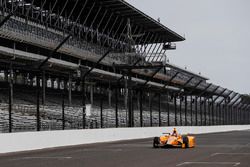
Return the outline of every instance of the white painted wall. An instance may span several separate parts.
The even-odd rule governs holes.
[[[55,131],[33,132],[18,133],[4,134],[0,134],[0,153],[5,153],[32,150],[65,146],[103,142],[117,141],[122,140],[136,139],[147,138],[151,137],[158,136],[165,132],[172,132],[173,127],[150,127],[146,128],[129,128],[107,129],[97,129],[75,130]],[[196,134],[222,132],[240,130],[250,130],[250,125],[240,125],[238,126],[218,126],[196,127],[177,127],[176,126],[178,133],[185,134],[189,133]]]

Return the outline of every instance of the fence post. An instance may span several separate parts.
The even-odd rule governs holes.
[[[13,97],[13,73],[12,64],[11,62],[10,68],[10,72],[9,87],[9,133],[13,132],[12,131],[12,113]]]
[[[65,102],[64,98],[65,98],[64,90],[63,89],[62,98],[62,130],[65,130]]]
[[[101,128],[103,128],[103,99],[102,95],[103,95],[101,90],[101,94],[100,98],[101,96],[100,103],[100,120]]]
[[[37,74],[36,79],[37,94],[37,116],[36,114],[37,118],[37,131],[40,131],[40,78],[39,74]]]

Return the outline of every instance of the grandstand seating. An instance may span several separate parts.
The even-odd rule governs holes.
[[[27,131],[36,130],[36,107],[34,98],[34,94],[32,94],[28,91],[24,92],[24,91],[20,89],[16,89],[14,93],[14,103],[12,109],[12,117],[13,131],[19,132],[20,131]],[[41,130],[58,130],[62,129],[62,113],[61,96],[57,96],[57,90],[49,89],[46,95],[46,104],[40,106]],[[74,94],[73,97],[72,106],[66,105],[64,110],[65,114],[65,129],[78,129],[82,128],[82,108],[80,104],[80,100],[78,95]],[[86,117],[86,128],[101,128],[100,107],[100,95],[95,94],[94,97],[95,98],[94,103],[91,108],[91,114]],[[7,132],[9,124],[8,119],[9,115],[6,94],[3,90],[0,94],[0,132]],[[109,106],[107,101],[103,100],[103,116],[102,120],[103,124],[103,128],[112,128],[116,126],[115,121],[115,106]],[[125,108],[121,106],[125,106],[120,98],[119,103],[118,117],[119,127],[127,127],[128,115]],[[152,126],[159,126],[159,116],[157,100],[154,99],[152,107]],[[143,107],[143,126],[150,126],[150,113],[148,103],[144,100]],[[161,106],[161,126],[168,126],[168,118],[166,106],[166,103],[163,99]],[[139,108],[137,104],[135,104],[136,98],[134,100],[134,127],[140,127],[140,113]],[[173,102],[169,101],[170,109],[170,125],[174,125],[174,109]],[[187,125],[190,125],[190,103],[188,100]],[[178,99],[177,104],[178,123],[180,123],[179,110],[179,101]],[[184,116],[183,103],[182,104],[182,125],[184,125],[185,120]],[[108,98],[102,97],[104,99]]]

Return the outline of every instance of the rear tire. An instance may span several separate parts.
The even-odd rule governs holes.
[[[154,137],[153,144],[153,148],[159,148],[159,143],[160,145],[159,141],[159,137]]]
[[[184,136],[183,139],[183,143],[185,144],[185,148],[189,148],[189,141],[187,136]]]

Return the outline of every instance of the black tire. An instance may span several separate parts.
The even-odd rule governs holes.
[[[155,148],[159,148],[159,143],[160,145],[159,141],[159,137],[154,137],[153,144],[154,149]]]
[[[189,141],[187,136],[184,136],[183,139],[183,143],[185,144],[185,148],[189,148]]]

